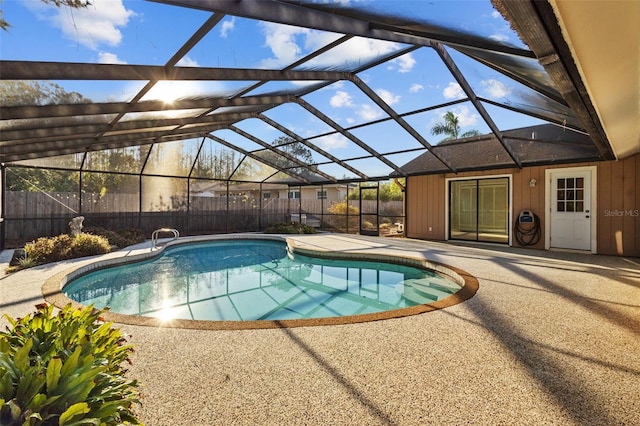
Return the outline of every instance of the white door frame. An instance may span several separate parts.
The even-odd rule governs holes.
[[[551,246],[551,217],[552,179],[554,173],[580,172],[591,171],[591,204],[590,208],[591,224],[591,236],[590,249],[591,253],[597,253],[597,166],[582,166],[580,167],[554,168],[545,170],[545,180],[546,184],[545,197],[545,249],[549,250]]]

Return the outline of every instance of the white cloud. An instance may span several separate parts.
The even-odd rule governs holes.
[[[341,35],[280,24],[261,22],[262,31],[265,37],[265,46],[271,50],[273,56],[262,60],[260,66],[266,68],[278,68],[290,64],[308,52],[314,51],[338,39]],[[305,63],[303,67],[316,68],[331,66],[336,67],[350,67],[359,66],[381,55],[385,55],[397,50],[400,46],[399,43],[355,37],[330,50],[327,54],[321,55]],[[393,60],[400,72],[407,72],[412,69],[416,61],[409,53]]]
[[[466,96],[464,92],[458,83],[450,82],[447,87],[443,90],[443,96],[447,99],[460,99],[465,97]]]
[[[229,32],[233,30],[235,26],[235,17],[232,17],[232,18],[223,22],[220,31],[220,35],[221,37],[226,39]]]
[[[309,32],[311,30],[276,23],[262,22],[263,33],[265,34],[265,46],[269,47],[273,54],[273,58],[268,58],[261,61],[261,66],[267,68],[278,68],[291,63],[298,59],[301,53],[301,49],[296,42],[296,37],[300,36]]]
[[[461,105],[454,108],[453,109],[454,114],[458,117],[458,121],[461,128],[476,125],[479,117],[477,113],[473,112],[467,105]]]
[[[351,68],[359,66],[381,55],[391,53],[399,48],[400,44],[379,40],[374,40],[355,37],[330,50],[330,51],[307,62],[304,66],[310,68],[331,66],[341,68],[339,67]],[[313,51],[318,49],[337,39],[337,35],[330,33],[323,33],[311,30],[304,34],[304,48],[309,51]],[[408,59],[406,63],[411,62]]]
[[[176,66],[187,67],[199,67],[199,64],[193,59],[187,56],[185,56],[179,60],[176,65]]]
[[[486,80],[482,80],[481,84],[485,91],[488,95],[494,98],[501,98],[506,96],[511,93],[511,88],[508,87],[503,83],[497,80],[491,79]]]
[[[416,93],[423,90],[424,88],[424,86],[420,84],[415,83],[411,85],[410,90],[409,88],[410,93]]]
[[[497,33],[489,36],[490,39],[501,42],[508,41],[509,39],[509,37],[503,34],[499,34]]]
[[[339,134],[333,134],[331,135],[325,136],[321,138],[315,139],[312,141],[315,143],[321,148],[328,151],[348,147],[348,141],[343,135]]]
[[[356,37],[330,50],[330,55],[324,55],[325,65],[336,64],[351,63],[353,66],[354,58],[361,64],[379,56],[390,53],[398,49],[398,44],[380,40],[368,39]]]
[[[379,89],[375,92],[389,105],[391,105],[395,104],[400,101],[401,97],[400,95],[395,95],[389,91],[384,89]]]
[[[491,18],[498,19],[502,17],[502,16],[499,12],[494,10],[491,15],[493,17]]]
[[[406,73],[411,71],[415,65],[416,61],[413,57],[411,53],[407,53],[391,61],[391,62],[398,65],[400,73]]]
[[[341,91],[337,91],[335,95],[331,97],[330,101],[330,105],[337,108],[344,107],[349,107],[353,106],[352,98],[347,92]]]
[[[112,53],[106,52],[99,52],[98,55],[98,63],[107,64],[126,64],[126,61],[120,60],[117,56],[117,55]]]
[[[57,7],[50,5],[39,5],[38,2],[29,1],[24,3],[41,19],[50,21],[53,25],[61,30],[64,36],[90,49],[96,50],[102,45],[117,46],[121,43],[122,35],[120,28],[126,26],[130,18],[136,14],[132,11],[125,8],[121,0],[92,0],[90,5],[85,8],[73,9],[66,7]]]
[[[375,108],[368,104],[363,104],[361,109],[356,112],[358,116],[367,121],[375,120],[383,116],[382,110]]]
[[[341,36],[337,34],[328,32],[312,30],[310,30],[304,34],[304,47],[310,51],[314,51],[319,49],[329,44]]]

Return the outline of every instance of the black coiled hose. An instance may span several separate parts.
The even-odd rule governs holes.
[[[514,232],[517,242],[522,246],[529,246],[534,245],[538,243],[541,237],[541,230],[539,217],[534,213],[532,213],[534,218],[533,223],[521,223],[516,217],[514,228]]]

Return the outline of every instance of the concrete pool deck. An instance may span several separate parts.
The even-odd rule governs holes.
[[[406,239],[322,234],[292,237],[299,243],[334,251],[390,253],[418,256],[465,270],[477,278],[480,286],[474,297],[454,306],[417,315],[364,323],[294,328],[240,330],[203,330],[121,325],[136,348],[128,377],[139,380],[142,395],[141,420],[148,425],[349,425],[500,424],[625,425],[640,424],[640,259],[520,249],[485,245],[462,245]],[[48,278],[85,259],[37,267],[0,278],[1,311],[17,318],[31,312],[43,299],[41,287]],[[7,251],[0,253],[0,267],[6,267]],[[132,250],[110,254],[119,257]]]

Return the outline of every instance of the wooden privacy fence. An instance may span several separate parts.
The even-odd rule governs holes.
[[[81,215],[85,217],[84,225],[116,229],[139,228],[149,235],[156,229],[166,227],[179,229],[181,234],[216,233],[248,231],[261,231],[271,224],[291,221],[292,216],[304,214],[322,229],[340,232],[357,232],[359,221],[358,215],[352,216],[348,221],[340,215],[335,215],[329,210],[334,203],[328,200],[302,199],[262,199],[240,196],[218,197],[172,196],[162,203],[145,202],[141,209],[139,194],[107,194],[83,193],[80,200],[76,193],[50,193],[7,191],[5,197],[5,239],[11,244],[19,244],[43,236],[52,236],[70,231],[68,225],[71,218]],[[401,201],[379,202],[380,223],[404,222],[403,205]],[[375,201],[363,200],[363,211],[375,211]],[[350,205],[359,206],[359,200],[350,200]]]

